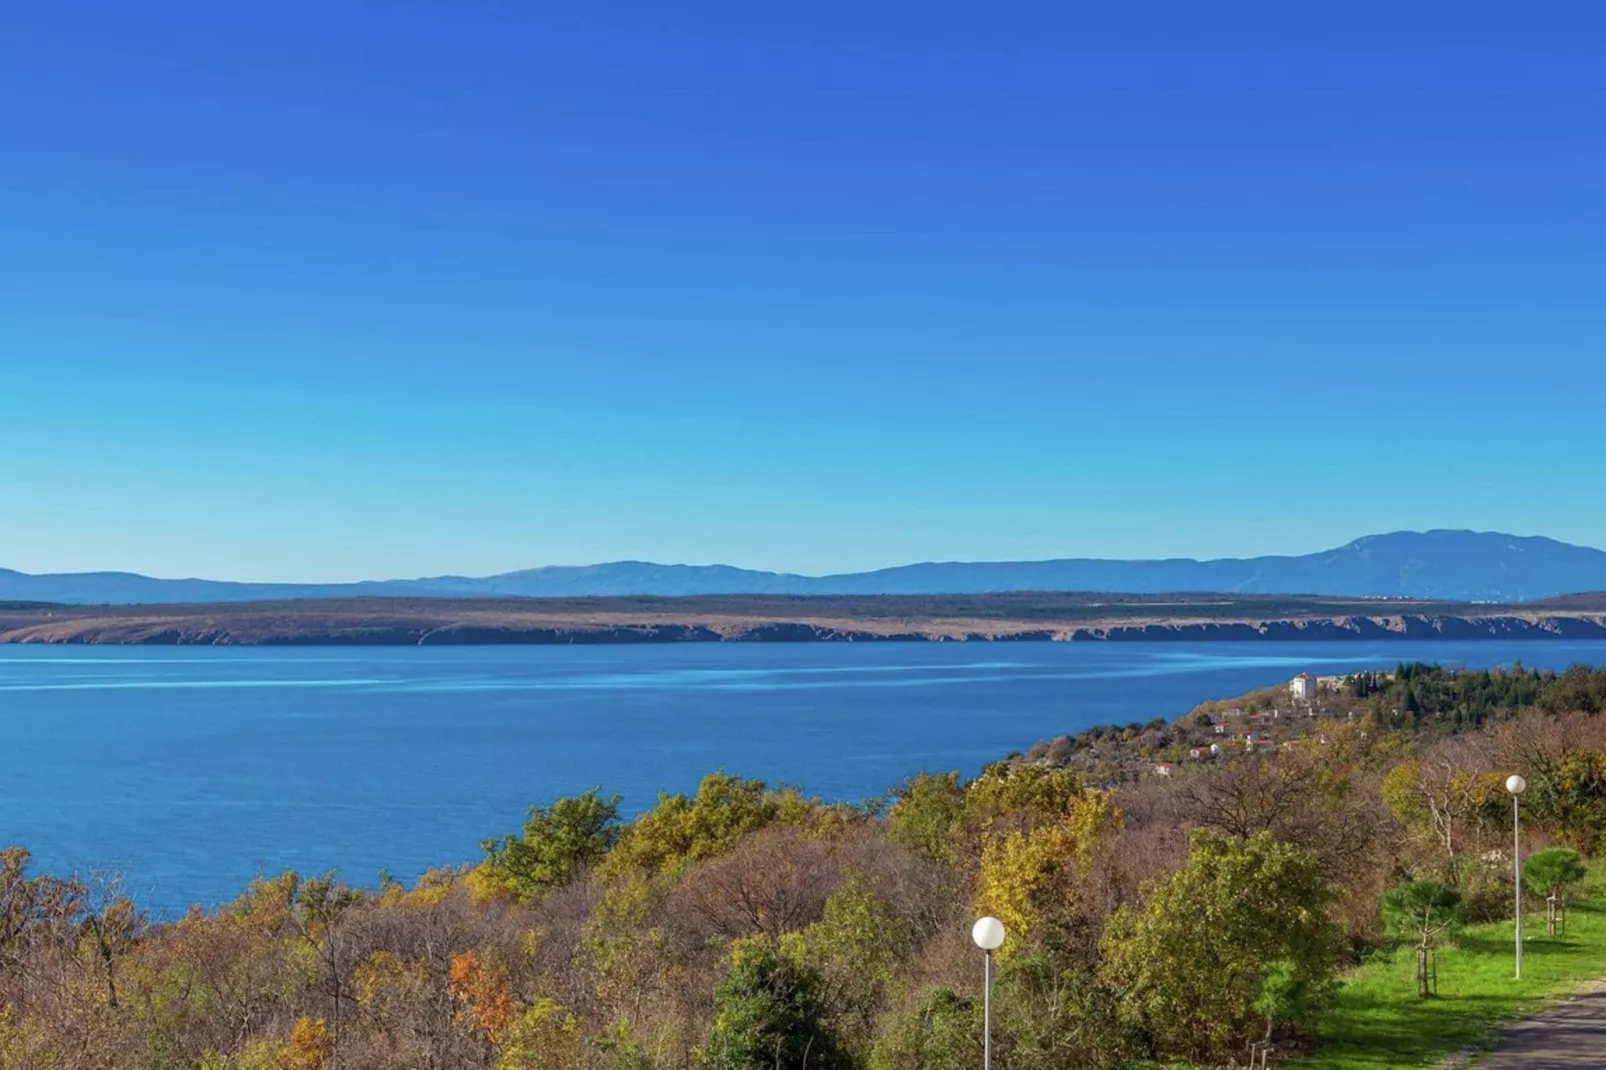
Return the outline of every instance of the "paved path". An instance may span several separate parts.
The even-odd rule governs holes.
[[[1606,1069],[1606,989],[1597,989],[1572,998],[1538,1015],[1515,1024],[1505,1031],[1505,1039],[1497,1049],[1473,1064],[1476,1070],[1575,1070],[1579,1068]]]

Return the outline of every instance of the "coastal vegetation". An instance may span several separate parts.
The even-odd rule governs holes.
[[[365,890],[328,876],[264,875],[224,907],[151,920],[106,876],[37,874],[21,847],[0,852],[0,1067],[22,1070],[367,1070],[373,1068],[536,1070],[967,1070],[981,1063],[981,961],[967,934],[975,916],[993,914],[1008,928],[995,975],[995,1064],[1000,1070],[1247,1065],[1252,1058],[1326,1068],[1411,1064],[1480,1040],[1493,1023],[1601,968],[1601,888],[1588,877],[1606,828],[1606,673],[1464,672],[1415,665],[1326,683],[1312,700],[1270,691],[1201,707],[1183,719],[1084,732],[996,762],[972,780],[948,771],[917,775],[879,799],[847,805],[719,771],[627,820],[618,798],[599,789],[533,807],[519,828],[486,840],[479,860]],[[1523,805],[1533,949],[1530,980],[1508,983],[1511,887],[1509,771],[1529,777]],[[1547,931],[1551,903],[1568,911],[1566,930]],[[1401,1062],[1376,1061],[1411,1029]]]
[[[1264,689],[1235,699],[1206,702],[1173,723],[1161,718],[1125,725],[1102,725],[1036,744],[1025,756],[1031,761],[1077,770],[1089,783],[1108,784],[1139,781],[1166,767],[1216,762],[1221,756],[1247,750],[1275,750],[1311,740],[1322,747],[1336,724],[1356,724],[1369,739],[1397,734],[1418,744],[1498,722],[1528,710],[1593,714],[1606,710],[1606,672],[1579,665],[1561,673],[1523,668],[1520,662],[1504,669],[1474,671],[1407,663],[1390,672],[1367,672],[1325,679],[1311,700],[1295,700],[1285,686]],[[1568,776],[1589,778],[1593,770],[1570,768]],[[1545,805],[1560,805],[1557,799],[1547,796]]]

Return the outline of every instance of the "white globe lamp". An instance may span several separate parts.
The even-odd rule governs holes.
[[[1514,844],[1513,856],[1515,919],[1515,976],[1519,981],[1522,976],[1523,944],[1522,919],[1522,873],[1520,827],[1520,796],[1525,792],[1527,785],[1525,777],[1514,773],[1505,780],[1505,787],[1513,798]]]
[[[991,916],[985,916],[975,922],[972,929],[972,938],[975,944],[983,950],[985,955],[984,978],[984,1070],[991,1070],[991,965],[993,953],[1001,947],[1006,937],[1005,927],[999,919]]]
[[[988,916],[975,921],[972,931],[972,938],[976,945],[982,949],[989,952],[994,951],[1001,947],[1005,939],[1005,929],[1001,921],[994,917]]]

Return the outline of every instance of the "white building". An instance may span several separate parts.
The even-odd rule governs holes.
[[[1315,700],[1318,686],[1317,678],[1307,673],[1302,673],[1293,678],[1289,686],[1289,691],[1293,700],[1297,702],[1311,702]]]

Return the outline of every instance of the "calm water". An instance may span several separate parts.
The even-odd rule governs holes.
[[[1606,642],[1479,642],[1108,644],[852,644],[437,648],[0,648],[0,843],[24,843],[51,870],[118,868],[141,903],[160,914],[231,898],[259,871],[340,869],[352,881],[371,884],[382,867],[406,879],[433,865],[474,858],[480,839],[517,828],[528,805],[599,784],[636,810],[651,805],[658,791],[689,790],[714,768],[790,783],[831,798],[869,797],[920,769],[975,771],[986,762],[1041,739],[1094,724],[1175,716],[1208,698],[1235,695],[1308,669],[1329,672],[1419,659],[1482,666],[1512,661],[1558,669],[1577,661],[1606,665]]]

